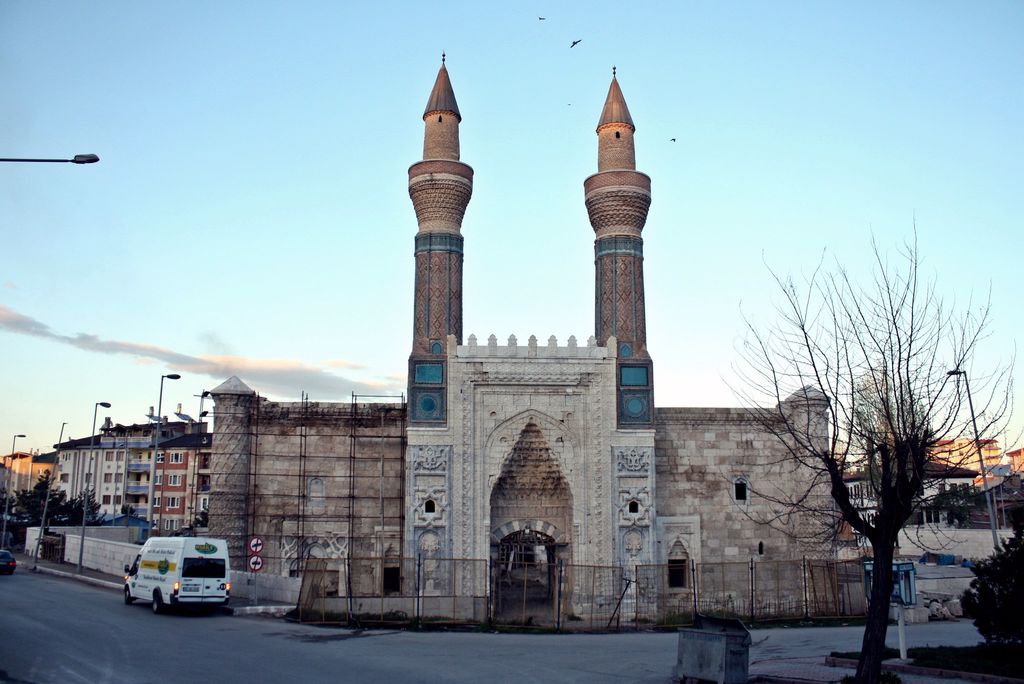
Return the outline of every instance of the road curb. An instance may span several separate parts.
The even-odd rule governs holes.
[[[38,566],[31,571],[34,572],[71,579],[88,584],[118,591],[122,590],[123,584],[72,573],[56,570],[42,566]]]
[[[226,611],[235,616],[253,616],[258,615],[278,618],[283,616],[295,608],[290,605],[257,605],[255,606],[228,606]]]
[[[258,605],[254,606],[229,606],[222,608],[225,614],[236,616],[261,616],[280,617],[292,610],[295,606],[287,605]],[[82,575],[75,573],[57,570],[43,566],[37,566],[32,572],[65,578],[119,592],[123,590],[123,583],[109,581]]]

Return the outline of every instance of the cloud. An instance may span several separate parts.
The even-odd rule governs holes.
[[[14,290],[18,289],[15,283],[11,281],[6,281],[2,284],[4,289]]]
[[[320,366],[291,359],[255,359],[233,355],[189,355],[153,345],[124,341],[108,340],[92,334],[61,335],[53,330],[46,324],[0,304],[0,330],[45,339],[95,353],[128,355],[143,363],[162,362],[175,371],[204,375],[219,381],[237,375],[260,392],[285,397],[296,397],[304,390],[315,399],[334,400],[348,398],[353,394],[378,394],[384,391],[397,393],[403,389],[400,384],[392,382],[359,382],[337,375]],[[356,363],[340,367],[361,368]],[[346,362],[328,362],[327,366]]]
[[[330,367],[343,369],[358,370],[365,369],[367,366],[340,359],[331,359],[324,361],[324,364]]]
[[[226,342],[214,331],[210,330],[201,333],[198,337],[198,341],[205,349],[211,353],[227,355],[235,353],[231,346]]]

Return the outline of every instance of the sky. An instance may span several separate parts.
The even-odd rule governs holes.
[[[753,2],[362,3],[245,1],[153,3],[2,0],[0,4],[0,157],[62,157],[95,152],[102,160],[94,164],[0,164],[0,453],[21,432],[18,449],[48,449],[59,436],[88,436],[96,401],[113,404],[99,414],[123,423],[141,421],[158,399],[161,374],[181,374],[164,385],[163,412],[198,413],[197,395],[235,374],[268,398],[326,401],[402,393],[411,343],[415,216],[407,192],[407,167],[422,157],[422,112],[444,53],[461,112],[461,159],[475,169],[474,193],[464,220],[464,336],[588,338],[593,332],[593,235],[584,206],[582,182],[596,170],[596,128],[614,65],[635,124],[637,168],[652,177],[653,202],[644,232],[648,343],[654,362],[657,406],[728,406],[740,403],[731,388],[747,315],[769,322],[775,300],[770,271],[802,277],[823,260],[869,277],[872,237],[888,252],[917,237],[924,271],[951,302],[991,299],[992,325],[971,371],[980,377],[1011,361],[1024,331],[1020,314],[1024,169],[1024,4],[1015,1],[867,3]],[[1022,430],[1018,409],[1008,434]]]

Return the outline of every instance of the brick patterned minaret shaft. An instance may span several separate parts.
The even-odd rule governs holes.
[[[599,344],[606,345],[609,337],[615,337],[620,368],[620,423],[647,424],[651,418],[651,370],[646,338],[642,234],[651,200],[651,182],[647,175],[636,171],[634,140],[635,127],[613,70],[613,77],[596,131],[598,138],[598,172],[584,181],[586,207],[595,235],[595,335]],[[646,387],[646,400],[642,411],[637,402],[644,398],[635,396],[640,387]],[[646,379],[641,370],[622,371],[623,364],[636,369],[646,367]],[[638,389],[622,390],[623,386]]]
[[[409,193],[415,208],[419,229],[415,239],[415,277],[413,342],[409,371],[411,417],[413,421],[444,422],[443,390],[446,378],[444,363],[448,335],[453,335],[458,343],[462,343],[462,284],[463,240],[461,228],[464,213],[472,194],[473,169],[460,160],[459,131],[461,116],[443,59],[423,116],[425,124],[423,159],[409,167]],[[441,364],[439,377],[436,383],[437,363]],[[430,362],[417,370],[419,361]]]
[[[442,64],[423,116],[425,124],[423,160],[412,165],[409,170],[409,193],[414,205],[419,228],[415,241],[416,274],[413,353],[429,353],[432,342],[445,342],[447,335],[452,334],[462,343],[462,219],[472,193],[473,169],[460,161],[459,126],[461,118],[446,67]]]
[[[633,357],[647,357],[644,300],[642,234],[651,200],[650,177],[635,170],[634,126],[616,78],[613,77],[597,129],[598,141],[598,173],[587,178],[584,184],[586,205],[591,223],[596,235],[595,248],[596,280],[595,304],[596,314],[595,333],[598,343],[604,345],[609,336],[615,336],[619,344],[628,344]]]

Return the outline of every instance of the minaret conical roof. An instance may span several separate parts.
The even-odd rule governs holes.
[[[462,118],[457,104],[448,73],[443,60],[434,85],[429,97],[424,113],[424,118],[432,112],[443,111],[450,112],[456,115],[461,123]]]
[[[635,130],[635,126],[632,120],[621,90],[619,86],[613,70],[613,76],[598,126],[598,128],[606,124],[613,123],[622,123],[628,125]]]

